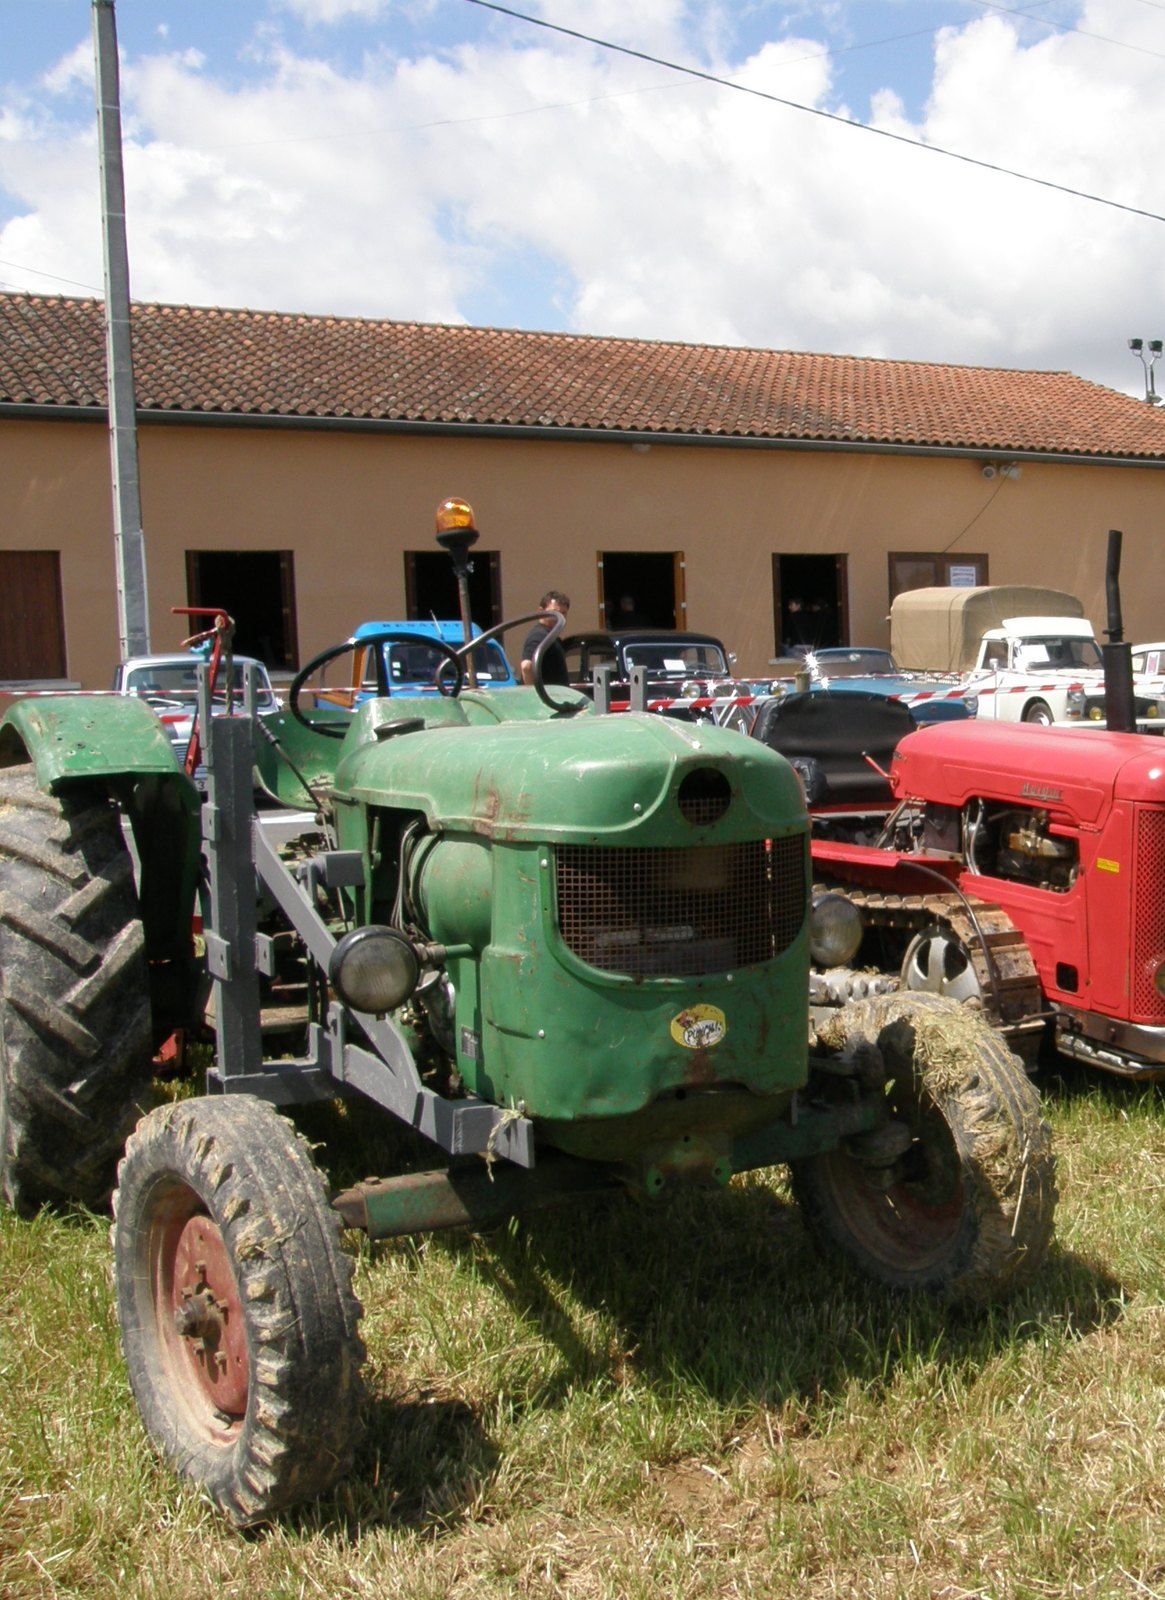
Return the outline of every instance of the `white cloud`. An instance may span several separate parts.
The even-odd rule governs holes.
[[[1163,335],[1163,227],[530,28],[489,26],[476,44],[418,52],[387,10],[369,27],[378,0],[283,0],[304,21],[333,24],[361,48],[333,53],[328,31],[314,33],[312,55],[296,54],[268,24],[244,75],[206,54],[150,53],[124,70],[133,287],[140,298],[461,321],[486,302],[493,321],[563,325],[588,331],[965,362],[1061,367],[1136,390],[1125,338]],[[891,81],[870,102],[879,128],[1159,210],[1158,153],[1165,141],[1157,58],[1070,33],[1021,40],[1015,20],[991,15],[941,33],[928,102],[916,125]],[[0,120],[0,182],[11,198],[0,257],[64,277],[101,283],[92,132],[65,115],[81,69],[82,47],[55,67],[40,111],[14,97]],[[763,44],[744,60],[729,55],[732,8],[683,0],[548,0],[542,9],[568,25],[684,61],[712,60],[736,81],[846,116],[808,8],[798,37]],[[1079,27],[1165,50],[1165,24],[1110,0],[1087,0]],[[530,305],[517,272],[543,261],[557,298]]]

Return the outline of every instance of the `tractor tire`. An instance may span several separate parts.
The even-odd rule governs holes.
[[[196,1486],[238,1527],[264,1522],[293,1505],[323,1495],[347,1469],[360,1434],[363,1346],[359,1332],[361,1306],[352,1289],[352,1263],[340,1248],[340,1221],[306,1143],[272,1107],[248,1095],[228,1095],[181,1101],[150,1112],[131,1137],[119,1170],[112,1231],[118,1316],[131,1386],[150,1440],[181,1476]]]
[[[966,1007],[930,994],[896,994],[845,1006],[832,1025],[827,1043],[848,1053],[878,1051],[885,1068],[888,1097],[896,1119],[908,1125],[911,1143],[889,1166],[860,1151],[860,1139],[828,1153],[791,1163],[793,1187],[808,1227],[826,1243],[838,1248],[875,1280],[895,1288],[927,1291],[952,1300],[979,1301],[1001,1297],[1028,1281],[1039,1268],[1050,1242],[1057,1196],[1050,1131],[1023,1065],[983,1019]]]
[[[42,1204],[76,1201],[97,1209],[106,1206],[127,1133],[141,1113],[152,1072],[152,1042],[147,965],[131,861],[116,814],[102,791],[71,789],[56,798],[38,789],[31,765],[0,770],[0,1191],[11,1206],[26,1214]]]

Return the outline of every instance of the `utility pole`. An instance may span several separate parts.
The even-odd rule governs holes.
[[[107,372],[120,658],[150,652],[145,547],[142,525],[130,318],[130,301],[122,151],[119,76],[114,0],[92,0],[99,152],[101,169]]]

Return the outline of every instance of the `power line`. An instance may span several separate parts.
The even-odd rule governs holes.
[[[984,9],[1029,20],[1040,26],[1065,34],[1072,34],[1161,60],[1165,59],[1165,53],[1114,38],[1050,19],[1033,15],[1030,10],[997,3],[993,0],[974,0],[975,4],[981,5]]]
[[[6,260],[0,260],[0,266],[11,268],[18,271],[29,272],[62,284],[67,284],[87,290],[95,296],[100,297],[102,291],[93,285],[57,275],[19,263]]]
[[[1165,223],[1165,216],[1050,180],[867,124],[855,119],[799,102],[692,67],[666,59],[521,12],[490,0],[466,0],[471,4],[579,41],[800,112],[922,151],[1123,212]]]

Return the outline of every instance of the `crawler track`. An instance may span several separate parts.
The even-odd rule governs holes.
[[[932,926],[940,928],[963,949],[976,976],[983,999],[984,1015],[1018,1048],[1023,1039],[1041,1032],[1044,997],[1036,968],[1024,936],[998,906],[973,896],[940,893],[905,895],[881,892],[838,880],[826,880],[814,888],[839,890],[861,908],[868,927],[892,930],[904,948],[913,936]]]

